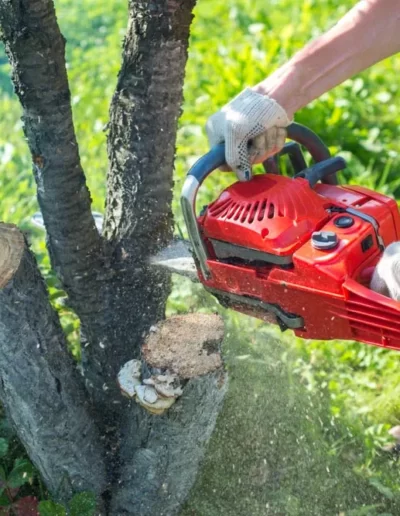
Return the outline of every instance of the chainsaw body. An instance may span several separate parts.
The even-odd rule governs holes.
[[[327,340],[334,339],[355,340],[400,350],[400,303],[368,289],[372,273],[386,246],[392,242],[400,239],[400,215],[396,202],[391,198],[359,186],[337,185],[335,173],[346,166],[343,158],[331,158],[327,149],[315,134],[303,126],[293,124],[289,126],[288,137],[306,147],[314,159],[315,165],[307,168],[299,145],[290,143],[282,152],[289,154],[296,173],[294,177],[279,175],[276,160],[267,162],[266,167],[274,172],[255,176],[248,182],[237,182],[222,192],[218,198],[197,215],[195,206],[197,191],[205,177],[224,162],[224,145],[216,147],[197,162],[189,173],[183,189],[181,201],[200,281],[223,305],[271,323],[279,324],[282,330],[289,328],[302,338]]]

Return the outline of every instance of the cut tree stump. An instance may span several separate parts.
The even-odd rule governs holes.
[[[146,516],[157,514],[161,516],[171,516],[177,514],[187,498],[196,478],[207,445],[215,426],[227,388],[227,376],[219,349],[224,336],[223,320],[218,315],[197,313],[170,317],[151,329],[142,349],[141,379],[135,378],[145,387],[157,384],[157,377],[166,382],[166,378],[173,378],[176,391],[182,393],[176,397],[176,402],[161,414],[155,415],[133,401],[128,408],[124,425],[120,461],[121,467],[119,485],[113,498],[112,514]],[[131,370],[137,375],[136,364],[131,365]],[[154,399],[150,394],[148,405]]]

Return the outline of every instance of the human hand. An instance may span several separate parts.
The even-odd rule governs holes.
[[[397,301],[400,301],[400,242],[392,242],[385,250],[374,271],[370,284],[370,288],[374,291],[389,297]]]
[[[224,141],[227,167],[220,167],[224,170],[234,170],[240,182],[251,179],[251,164],[262,162],[269,156],[276,153],[283,147],[286,137],[286,128],[291,122],[283,108],[274,100],[247,88],[219,111],[209,118],[206,125],[206,130],[211,147]]]

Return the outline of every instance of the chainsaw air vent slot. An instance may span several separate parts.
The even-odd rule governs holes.
[[[248,215],[250,211],[252,204],[250,203],[248,203],[245,208],[243,214],[241,218],[241,222],[243,223],[245,222]]]
[[[255,217],[259,204],[258,200],[256,203],[254,203],[252,208],[250,214],[248,221],[248,223],[253,223]]]
[[[239,205],[239,208],[236,213],[234,217],[234,220],[237,221],[240,217],[244,208],[244,206],[243,205]]]
[[[260,210],[257,217],[258,221],[262,221],[264,218],[266,205],[267,203],[266,199],[264,199],[261,204]]]
[[[239,206],[238,203],[233,202],[229,207],[226,218],[229,219],[231,219],[234,215],[236,211]]]
[[[226,200],[219,203],[216,206],[210,207],[210,213],[214,216],[216,217],[220,217],[225,216],[232,204],[232,200],[230,199],[226,199]]]
[[[265,199],[260,203],[257,203],[258,206],[260,204],[260,208],[257,216],[257,220],[259,221],[263,221],[266,216],[268,219],[272,219],[276,217],[282,216],[281,210],[274,205],[276,204],[272,203],[272,202],[268,204],[268,203],[267,199]]]

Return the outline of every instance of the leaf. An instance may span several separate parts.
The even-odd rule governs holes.
[[[12,488],[16,488],[20,487],[26,483],[32,481],[34,474],[34,469],[32,464],[28,460],[24,459],[16,459],[14,467],[9,476],[7,480],[8,486]]]
[[[8,496],[4,489],[3,488],[0,492],[0,507],[9,506],[11,502],[11,501]],[[0,513],[1,515],[1,511]]]
[[[393,492],[389,488],[385,486],[376,478],[370,478],[369,481],[370,485],[371,485],[376,488],[379,492],[387,498],[391,500],[395,497],[394,496]]]
[[[96,498],[94,493],[88,492],[81,492],[74,496],[71,501],[69,505],[70,511],[70,516],[94,516],[96,511]]]
[[[9,445],[7,439],[3,438],[0,438],[0,458],[1,458],[7,455]]]
[[[40,502],[38,507],[40,516],[66,516],[66,509],[61,505],[54,502],[50,500],[46,500],[48,501],[44,501]]]
[[[14,512],[16,516],[39,516],[38,507],[38,499],[33,496],[26,496],[21,498],[15,502],[12,506]]]
[[[353,510],[349,511],[345,516],[369,516],[372,514],[376,514],[376,510],[378,509],[380,505],[379,504],[375,504],[373,505],[363,506]]]

